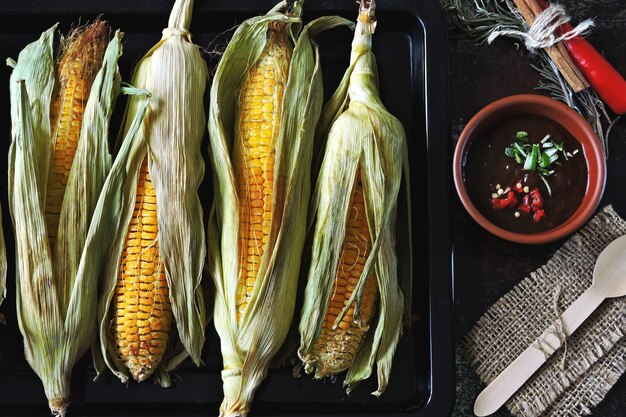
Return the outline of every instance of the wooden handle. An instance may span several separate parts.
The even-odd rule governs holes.
[[[479,417],[490,415],[496,411],[523,386],[526,381],[533,375],[562,344],[562,336],[557,324],[553,324],[482,391],[476,400],[474,407],[474,414]],[[562,333],[566,336],[570,336],[591,314],[602,302],[606,298],[593,285],[575,301],[561,316]]]
[[[541,351],[532,346],[530,346],[519,356],[499,375],[479,394],[474,405],[474,414],[479,417],[483,416],[487,416],[498,410],[541,366],[547,359],[545,354]]]
[[[597,286],[593,285],[589,289],[578,298],[561,316],[561,321],[564,333],[567,337],[571,336],[578,327],[597,309],[606,297],[606,294],[602,294],[599,290]]]

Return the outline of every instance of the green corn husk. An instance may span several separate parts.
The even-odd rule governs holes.
[[[266,15],[250,18],[238,27],[226,49],[217,68],[211,89],[209,118],[210,150],[214,175],[215,199],[209,221],[209,268],[216,287],[214,322],[220,338],[224,365],[222,376],[225,397],[220,408],[221,416],[244,416],[248,414],[255,391],[264,378],[272,360],[285,340],[293,316],[300,262],[306,231],[306,215],[310,191],[310,170],[315,127],[321,111],[323,98],[322,78],[317,47],[311,39],[320,31],[340,25],[352,25],[349,21],[336,17],[322,17],[301,28],[302,1],[296,1],[288,11],[287,2],[281,2]],[[239,201],[233,164],[235,141],[235,125],[239,113],[238,96],[249,69],[258,61],[265,47],[269,26],[285,24],[289,40],[293,48],[284,95],[275,152],[271,237],[265,246],[250,302],[238,322],[236,310],[236,296],[240,270],[238,238],[240,218]]]
[[[122,130],[126,135],[105,186],[97,215],[102,217],[101,223],[116,225],[111,228],[99,231],[99,238],[110,243],[108,257],[102,266],[102,290],[98,310],[100,349],[94,349],[94,359],[97,371],[101,373],[107,367],[123,382],[129,381],[129,371],[118,355],[112,331],[111,309],[125,240],[135,204],[138,175],[143,160],[147,155],[150,174],[158,200],[157,208],[159,252],[165,269],[171,305],[176,328],[157,371],[160,384],[165,387],[172,385],[169,372],[174,369],[189,355],[198,366],[205,337],[207,317],[201,282],[206,253],[202,207],[197,193],[204,174],[204,164],[200,151],[201,142],[206,126],[203,99],[208,76],[208,69],[198,47],[192,43],[189,31],[193,0],[176,0],[161,39],[138,63],[132,82],[134,86],[148,90],[151,94],[150,103],[137,135],[133,137],[127,134],[134,128],[133,121],[144,109],[145,100],[137,95],[130,99],[125,114],[125,125]]]
[[[108,148],[108,131],[115,100],[120,91],[120,77],[116,62],[122,53],[121,33],[116,32],[106,49],[101,67],[94,80],[84,110],[83,122],[61,209],[57,241],[54,253],[50,245],[45,215],[46,185],[51,174],[52,152],[55,139],[51,126],[50,110],[55,78],[55,64],[53,49],[55,25],[21,51],[17,62],[10,59],[6,62],[14,68],[10,80],[12,131],[12,141],[9,153],[9,203],[15,234],[16,253],[17,311],[18,323],[24,338],[26,359],[42,381],[53,415],[64,415],[69,401],[71,372],[75,363],[94,342],[96,333],[97,273],[94,260],[102,253],[102,242],[97,242],[89,250],[85,242],[97,199],[111,165],[111,159]]]
[[[344,384],[349,394],[360,381],[369,378],[376,363],[378,378],[378,389],[372,394],[379,397],[386,389],[396,346],[402,331],[403,311],[408,322],[410,310],[410,287],[411,265],[409,206],[397,211],[403,173],[406,190],[406,205],[410,201],[408,194],[408,160],[405,133],[401,123],[386,110],[379,97],[377,68],[375,58],[371,51],[372,35],[375,29],[374,2],[367,6],[362,2],[353,42],[350,65],[339,87],[325,107],[318,131],[320,136],[319,143],[326,140],[324,156],[311,203],[312,218],[316,221],[315,225],[312,255],[300,324],[301,343],[298,353],[308,374],[322,367],[313,351],[320,334],[340,263],[343,241],[340,237],[346,236],[347,219],[357,173],[360,168],[367,221],[371,237],[372,248],[359,279],[348,301],[334,322],[335,329],[350,308],[354,308],[354,323],[367,331],[348,369]],[[370,323],[361,322],[361,308],[367,279],[376,279],[380,295],[377,307]],[[402,266],[397,268],[396,247],[402,250]],[[399,241],[396,245],[396,221],[398,225]],[[316,372],[317,377],[327,376]],[[403,270],[400,279],[398,269]]]

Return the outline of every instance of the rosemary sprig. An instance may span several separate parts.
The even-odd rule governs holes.
[[[598,136],[602,145],[605,156],[608,156],[608,137],[612,126],[619,118],[619,116],[613,119],[609,116],[602,101],[594,90],[590,88],[575,93],[563,79],[556,66],[545,53],[540,56],[540,65],[530,65],[543,76],[546,81],[540,82],[537,89],[549,92],[552,97],[563,102],[575,110],[585,118],[590,124]]]
[[[513,2],[509,0],[440,0],[443,9],[447,12],[450,22],[462,33],[481,44],[486,43],[489,36],[492,32],[506,30],[528,30],[528,25]],[[575,93],[562,77],[556,66],[544,50],[540,50],[536,53],[532,54],[539,62],[531,67],[540,73],[544,79],[536,89],[548,92],[554,98],[563,102],[581,114],[590,124],[600,139],[605,157],[608,157],[608,138],[612,127],[620,117],[611,118],[608,114],[603,102],[591,88]]]
[[[447,12],[451,22],[454,25],[462,32],[481,44],[485,43],[491,33],[497,30],[523,30],[529,28],[512,2],[505,0],[475,0],[471,1],[463,0],[441,0],[442,7]]]

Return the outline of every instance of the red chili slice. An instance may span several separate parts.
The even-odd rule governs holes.
[[[505,199],[501,199],[497,198],[495,199],[491,199],[491,201],[492,209],[497,210],[505,209],[507,206],[506,201]]]
[[[517,209],[520,211],[528,214],[531,210],[531,209],[530,205],[526,204],[520,204]]]
[[[533,211],[537,211],[537,209],[539,209],[543,208],[543,199],[541,195],[541,194],[537,188],[534,188],[530,193],[531,201],[531,205],[533,209]]]
[[[538,208],[539,209],[543,208],[543,202],[541,198],[536,198],[538,199],[533,199],[531,206],[534,208]]]
[[[530,192],[531,199],[532,198],[541,197],[541,194],[538,188],[533,188]]]
[[[547,217],[544,210],[543,209],[539,209],[541,210],[536,211],[533,216],[533,222],[537,223],[542,219],[546,217]]]
[[[509,191],[509,192],[504,200],[506,203],[506,207],[510,208],[514,208],[518,203],[518,199],[513,191]]]

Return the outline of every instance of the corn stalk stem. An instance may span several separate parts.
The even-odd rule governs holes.
[[[180,29],[189,30],[192,15],[193,5],[194,0],[176,0],[169,17],[168,26],[170,28],[175,28]]]

